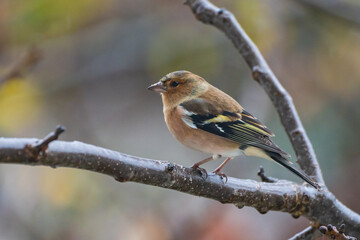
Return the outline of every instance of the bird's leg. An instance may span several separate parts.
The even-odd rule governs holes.
[[[209,157],[192,165],[191,168],[193,168],[193,169],[198,171],[203,175],[205,175],[205,180],[208,176],[206,169],[198,167],[201,165],[214,159],[211,157]]]
[[[226,162],[227,163],[233,158],[229,157],[222,163],[222,164],[213,171],[213,173],[225,178],[226,179],[225,182],[226,184],[228,179],[226,175],[227,174],[225,174],[219,171],[225,166]]]
[[[213,157],[209,157],[192,165],[191,168],[195,169],[199,168],[199,166],[203,164],[212,160],[213,160]]]
[[[224,167],[226,163],[230,161],[232,158],[230,157],[228,157],[220,166],[216,168],[213,172],[214,173],[218,174],[223,167]]]
[[[191,168],[195,169],[199,171],[203,174],[205,175],[205,180],[208,176],[207,172],[204,168],[200,168],[199,166],[212,160],[214,160],[222,156],[218,155],[215,155],[210,157],[209,157],[192,165]]]

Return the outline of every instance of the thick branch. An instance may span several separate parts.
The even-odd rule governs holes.
[[[291,182],[279,180],[275,183],[261,183],[251,180],[242,180],[229,177],[227,184],[217,175],[211,174],[205,179],[198,171],[172,163],[136,157],[79,142],[73,142],[55,141],[50,143],[47,149],[35,158],[28,150],[28,146],[34,146],[43,140],[33,139],[25,139],[0,138],[0,163],[39,165],[54,167],[69,167],[87,170],[108,175],[121,182],[131,181],[175,190],[216,200],[222,203],[231,203],[240,208],[247,206],[255,208],[261,213],[265,213],[270,210],[287,212],[296,217],[303,215],[309,219],[322,225],[327,225],[330,218],[333,225],[347,224],[347,233],[353,236],[360,236],[360,232],[358,228],[360,224],[360,216],[348,209],[327,191],[319,192],[311,187],[301,186]]]
[[[147,184],[175,190],[195,195],[213,199],[223,203],[233,203],[238,207],[249,206],[253,207],[264,213],[270,210],[289,212],[295,215],[304,207],[301,202],[305,194],[307,199],[311,196],[315,195],[319,192],[310,187],[302,187],[290,182],[284,181],[276,183],[260,183],[250,180],[240,180],[229,177],[228,181],[226,185],[219,175],[209,174],[205,181],[202,174],[195,170],[171,163],[136,157],[87,144],[79,142],[73,142],[55,141],[50,143],[46,151],[36,157],[28,151],[28,146],[33,146],[40,140],[34,139],[22,139],[0,138],[0,163],[5,163],[35,165],[43,165],[53,167],[69,167],[83,169],[108,175],[114,177],[117,181],[124,182],[129,181]]]
[[[316,156],[311,143],[299,118],[291,97],[278,80],[262,56],[258,49],[245,32],[232,14],[224,9],[220,9],[215,6],[206,0],[187,0],[186,3],[192,10],[197,19],[206,24],[212,25],[223,31],[232,42],[249,66],[252,72],[254,78],[265,90],[274,104],[280,116],[281,121],[288,135],[296,153],[298,162],[300,166],[308,175],[313,177],[319,184],[323,185],[324,181],[322,175]]]

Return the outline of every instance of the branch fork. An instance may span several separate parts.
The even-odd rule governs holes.
[[[263,166],[260,166],[258,171],[257,174],[260,178],[262,182],[274,183],[279,181],[278,179],[271,177],[266,176],[265,173]]]
[[[48,148],[50,143],[56,140],[57,140],[61,133],[63,133],[66,129],[64,126],[58,125],[54,131],[50,133],[45,137],[41,140],[37,141],[33,144],[26,144],[25,147],[25,151],[29,160],[29,162],[33,162],[37,160],[38,156],[41,154],[45,154],[45,152]]]

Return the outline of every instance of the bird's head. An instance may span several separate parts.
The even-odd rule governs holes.
[[[157,92],[161,93],[164,103],[166,102],[171,105],[176,105],[180,103],[197,97],[207,91],[208,84],[203,78],[188,71],[176,71],[166,75],[162,78],[156,83],[148,87],[148,89]]]

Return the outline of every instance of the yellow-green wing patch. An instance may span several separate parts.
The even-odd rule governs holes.
[[[242,118],[241,120],[245,122],[246,128],[248,128],[268,136],[275,136],[275,134],[252,115],[248,112],[244,110],[243,110],[242,114],[241,112]]]

